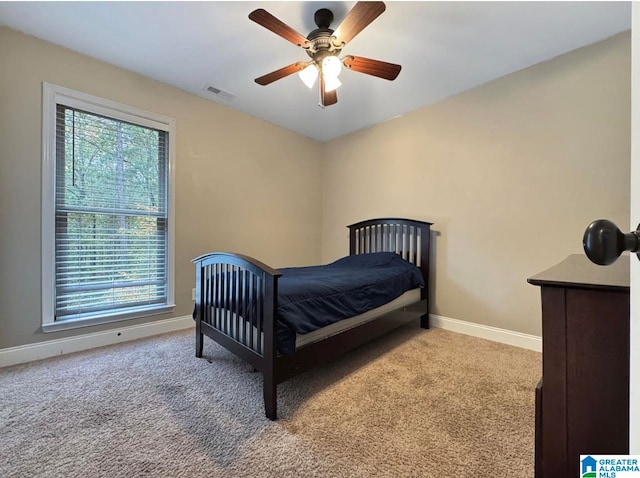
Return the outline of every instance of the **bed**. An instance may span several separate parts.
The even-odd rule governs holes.
[[[193,259],[196,271],[196,297],[194,310],[196,345],[196,357],[202,357],[205,335],[247,362],[263,375],[263,391],[266,417],[274,421],[277,417],[277,385],[292,377],[317,365],[325,363],[410,321],[419,319],[421,328],[429,328],[429,281],[430,227],[433,223],[399,218],[366,220],[349,226],[349,256],[328,265],[277,270],[249,256],[225,252],[212,252]],[[365,274],[370,277],[379,277],[379,283],[390,285],[393,292],[382,292],[383,287],[373,286],[366,280],[356,287],[342,282],[341,274],[356,278],[363,267],[371,267]],[[318,293],[327,303],[322,305],[312,293]],[[315,277],[317,272],[327,274],[321,278]],[[300,324],[297,316],[304,317]]]

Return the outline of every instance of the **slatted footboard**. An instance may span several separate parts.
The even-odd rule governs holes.
[[[217,252],[204,255],[192,260],[196,265],[196,303],[195,308],[196,332],[196,357],[202,357],[203,349],[203,334],[219,343],[264,374],[265,406],[268,418],[275,419],[276,412],[275,399],[274,365],[276,350],[276,326],[277,282],[282,273],[250,257],[239,254]]]

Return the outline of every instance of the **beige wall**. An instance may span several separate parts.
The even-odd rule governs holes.
[[[238,251],[251,255],[275,267],[319,263],[321,247],[321,168],[319,144],[304,137],[163,84],[0,26],[0,285],[0,348],[14,346],[107,329],[108,325],[43,335],[40,328],[41,288],[40,244],[41,214],[41,123],[42,81],[48,82],[176,118],[176,253],[175,257],[176,305],[174,313],[115,324],[119,326],[191,314],[191,289],[194,285],[193,257],[214,250]]]
[[[629,215],[630,121],[630,36],[627,32],[595,45],[584,48],[486,84],[459,95],[324,145],[323,173],[323,260],[328,261],[347,253],[345,225],[370,217],[398,216],[433,221],[435,231],[433,314],[531,334],[541,335],[539,289],[526,283],[526,278],[545,269],[572,253],[580,253],[583,229],[595,218],[608,218],[625,228]]]

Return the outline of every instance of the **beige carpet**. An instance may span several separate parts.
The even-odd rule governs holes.
[[[541,354],[437,329],[425,331],[412,323],[334,362],[279,385],[279,420],[273,423],[264,417],[260,374],[208,339],[204,342],[206,359],[195,359],[192,332],[181,332],[0,370],[0,477],[366,477],[533,477],[534,388],[541,373]]]

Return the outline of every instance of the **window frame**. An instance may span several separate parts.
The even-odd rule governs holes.
[[[166,116],[146,111],[116,102],[49,83],[43,81],[42,154],[42,229],[41,234],[42,256],[42,329],[45,333],[144,317],[171,312],[175,306],[175,269],[174,265],[175,251],[175,193],[175,119]],[[56,183],[56,111],[59,104],[146,127],[166,131],[168,135],[167,187],[167,304],[140,307],[133,311],[109,311],[92,317],[55,321],[55,205]]]

